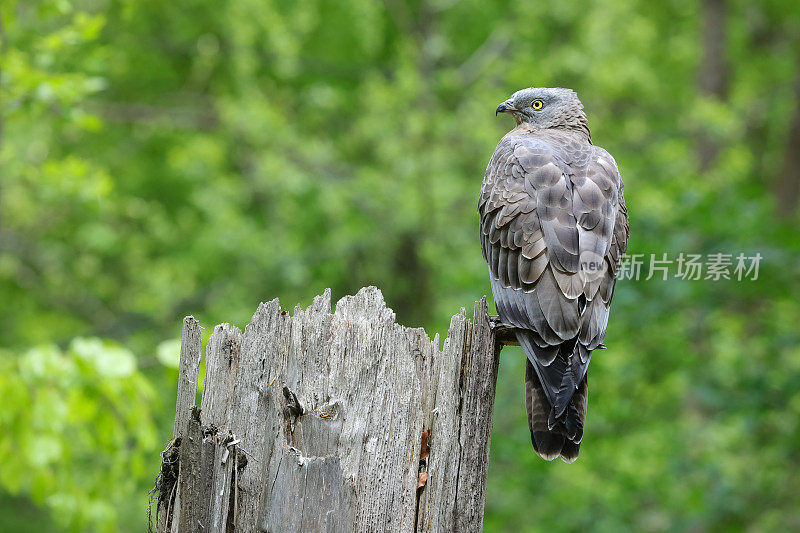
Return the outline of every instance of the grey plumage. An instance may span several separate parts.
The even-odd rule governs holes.
[[[517,337],[528,358],[526,369],[526,405],[534,450],[549,461],[559,456],[568,463],[576,460],[583,432],[588,396],[587,369],[593,352],[604,340],[619,258],[626,250],[629,233],[623,186],[615,160],[603,149],[593,145],[583,107],[573,90],[557,88],[527,88],[517,92],[496,108],[513,116],[518,126],[501,139],[486,169],[478,204],[481,248],[489,267],[492,290],[501,320],[517,327]]]

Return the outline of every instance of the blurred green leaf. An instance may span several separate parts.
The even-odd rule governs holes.
[[[156,355],[161,364],[171,368],[178,368],[180,359],[181,339],[171,339],[160,343],[157,348]]]

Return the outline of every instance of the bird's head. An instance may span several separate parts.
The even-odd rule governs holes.
[[[495,114],[504,113],[511,114],[517,124],[527,123],[540,128],[560,128],[581,130],[588,134],[588,124],[581,101],[573,90],[564,88],[546,88],[532,87],[517,91],[508,99],[497,106]]]

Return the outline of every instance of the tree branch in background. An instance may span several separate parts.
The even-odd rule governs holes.
[[[5,57],[6,49],[7,45],[4,30],[4,23],[2,11],[0,9],[0,57]],[[4,115],[2,110],[0,108],[0,152],[2,151],[3,145],[3,138],[4,132],[3,128],[4,124]],[[0,187],[0,227],[2,227],[2,204],[3,192],[2,187]],[[0,80],[2,80],[2,72],[3,66],[0,62]]]
[[[796,95],[795,99],[796,105],[785,147],[783,162],[774,189],[777,199],[778,212],[785,217],[790,217],[795,214],[800,193],[800,74],[795,83]]]
[[[163,107],[137,103],[101,102],[91,102],[86,106],[92,111],[101,115],[107,121],[118,123],[133,123],[164,122],[178,128],[193,130],[215,130],[219,124],[219,119],[211,104],[188,107]]]
[[[701,31],[702,35],[703,57],[698,74],[697,83],[701,96],[710,97],[723,101],[727,98],[729,74],[729,69],[726,58],[727,32],[726,28],[727,14],[727,5],[726,0],[704,0]],[[719,149],[718,144],[707,131],[701,131],[698,138],[697,151],[699,166],[701,171],[707,170],[716,159]]]

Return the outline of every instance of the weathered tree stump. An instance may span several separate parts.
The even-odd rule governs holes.
[[[202,400],[198,410],[195,401],[202,341],[198,321],[188,316],[184,321],[173,441],[165,452],[159,484],[157,531],[265,531],[269,532],[430,531],[478,531],[482,528],[491,425],[501,335],[509,342],[514,334],[492,325],[484,299],[476,303],[472,319],[463,310],[452,318],[448,335],[440,351],[438,334],[432,342],[423,329],[399,326],[378,289],[369,287],[340,300],[332,314],[329,289],[307,309],[296,308],[293,316],[280,309],[278,299],[261,304],[244,332],[227,324],[217,325],[207,344]]]

